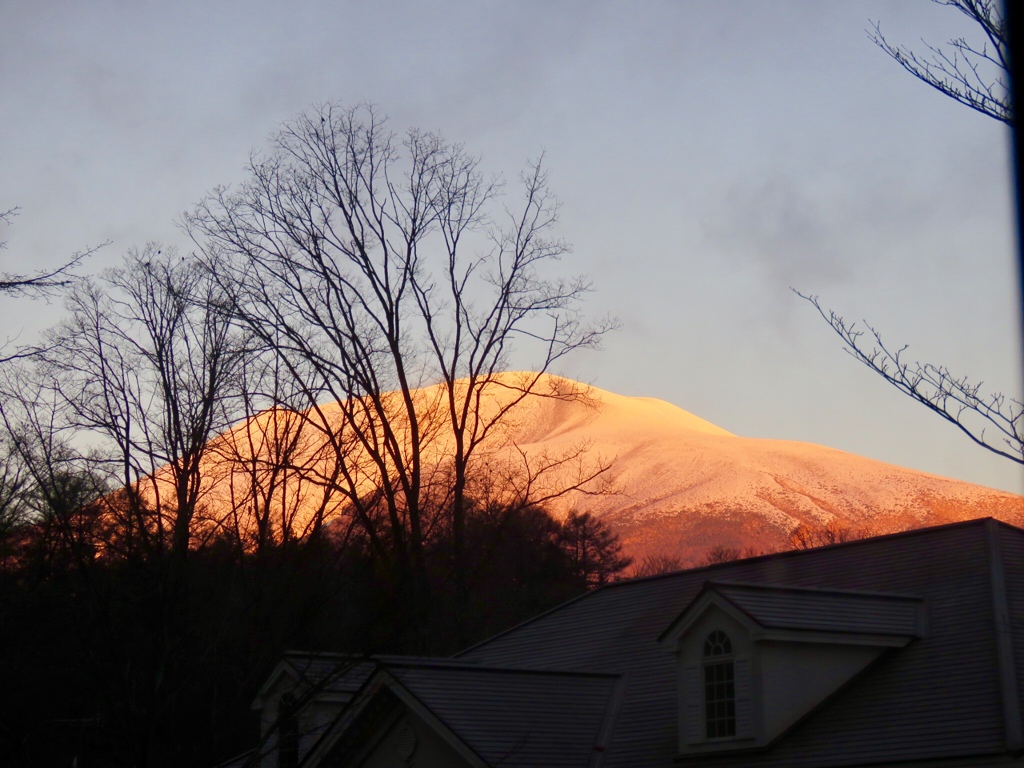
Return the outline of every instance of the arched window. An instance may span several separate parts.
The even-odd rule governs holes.
[[[720,630],[715,630],[708,635],[704,642],[702,664],[702,672],[704,695],[704,715],[706,738],[712,739],[736,736],[736,715],[735,670],[732,644],[728,636]]]

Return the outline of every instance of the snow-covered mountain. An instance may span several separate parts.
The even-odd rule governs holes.
[[[574,446],[585,445],[590,462],[603,461],[609,467],[601,478],[608,487],[600,496],[571,493],[556,503],[562,511],[572,506],[598,514],[620,533],[632,555],[663,554],[693,558],[714,545],[762,548],[782,545],[796,526],[834,523],[847,528],[883,532],[991,515],[1018,524],[1024,521],[1024,497],[885,463],[819,445],[737,436],[667,402],[649,398],[627,397],[590,387],[585,398],[568,402],[536,397],[521,405],[513,438],[518,448],[530,454],[556,455]],[[582,385],[550,377],[554,389],[574,390]]]
[[[712,546],[771,548],[782,546],[797,525],[821,526],[829,524],[879,533],[990,515],[1017,524],[1024,522],[1024,497],[888,464],[818,445],[738,436],[666,402],[649,398],[622,396],[550,375],[540,379],[534,393],[515,406],[478,455],[476,467],[506,482],[529,465],[536,475],[531,477],[534,496],[543,496],[603,469],[598,479],[549,502],[555,513],[563,514],[573,507],[596,514],[614,527],[634,557],[661,554],[693,560]],[[219,445],[250,446],[265,444],[281,412],[269,412],[221,437]],[[516,398],[522,374],[507,374],[488,388],[479,408],[485,420]],[[229,485],[233,496],[243,484],[235,471],[222,467],[206,473],[213,481],[207,497],[208,508],[225,508]],[[438,407],[441,389],[434,387],[416,391],[417,410]],[[318,466],[309,437],[290,460],[297,465]],[[440,439],[432,447],[427,462],[443,467],[448,446]],[[317,503],[320,493],[312,492],[309,501],[298,500],[293,511],[301,518],[301,508]],[[328,419],[335,405],[322,408]],[[217,461],[217,451],[207,461]]]

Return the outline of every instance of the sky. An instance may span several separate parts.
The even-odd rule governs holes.
[[[251,151],[264,149],[274,128],[317,103],[374,103],[395,128],[433,129],[484,158],[484,167],[513,181],[526,162],[543,152],[552,188],[563,203],[558,233],[575,247],[567,266],[591,280],[588,315],[617,317],[621,326],[599,350],[567,359],[556,371],[620,394],[661,398],[741,436],[813,442],[895,464],[1020,493],[1024,487],[1020,466],[988,453],[855,362],[813,309],[790,289],[812,294],[850,320],[865,320],[880,330],[885,341],[1009,396],[1023,392],[1008,133],[1002,125],[954,103],[906,74],[869,40],[867,30],[878,21],[888,39],[915,47],[974,32],[958,13],[924,0],[776,0],[643,0],[631,3],[596,0],[322,0],[197,2],[0,0],[0,211],[18,205],[19,215],[1,232],[0,271],[22,272],[59,264],[76,251],[110,241],[86,266],[91,273],[115,265],[129,248],[152,241],[191,248],[179,225],[182,214],[216,186],[240,183]],[[6,337],[28,342],[61,315],[60,303],[0,300],[0,327]]]

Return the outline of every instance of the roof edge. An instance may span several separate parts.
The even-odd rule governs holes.
[[[903,647],[913,639],[924,635],[922,612],[925,600],[917,596],[888,593],[868,593],[856,591],[779,586],[766,584],[706,580],[696,595],[660,634],[656,639],[657,644],[671,647],[686,630],[710,610],[716,608],[729,614],[740,623],[746,624],[751,635],[763,640],[781,640],[791,642],[809,642],[866,645],[880,647]],[[877,631],[869,632],[840,628],[830,629],[779,626],[767,624],[737,602],[726,592],[729,588],[788,593],[798,595],[829,595],[849,599],[913,603],[915,629],[914,633]]]
[[[807,593],[817,595],[830,595],[855,598],[860,597],[868,599],[897,600],[923,602],[924,598],[910,594],[860,590],[843,590],[845,589],[786,585],[770,583],[721,580],[707,580],[704,585],[708,588],[722,587],[729,588],[737,588],[768,592]]]
[[[944,530],[985,525],[989,521],[998,526],[1024,536],[1024,529],[990,516],[975,518],[932,526],[911,529],[859,539],[803,549],[786,550],[680,570],[656,575],[626,579],[603,585],[580,597],[585,597],[598,592],[610,589],[623,588],[656,580],[672,578],[683,573],[689,574],[705,571],[709,572],[732,566],[740,562],[753,562],[802,556],[814,552],[867,545],[883,540],[925,535]]]
[[[534,616],[472,645],[454,654],[449,658],[454,660],[522,628],[547,617],[551,614],[588,597],[611,585],[604,586],[588,591],[555,606]]]

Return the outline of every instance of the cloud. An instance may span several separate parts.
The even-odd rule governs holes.
[[[849,255],[844,244],[845,234],[853,224],[849,219],[848,207],[834,198],[815,194],[815,190],[805,182],[779,175],[753,183],[738,183],[729,188],[711,205],[702,227],[705,246],[714,252],[757,268],[778,286],[787,287],[811,281],[816,283],[845,281],[850,275]]]

